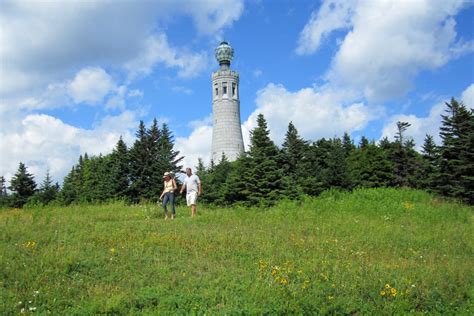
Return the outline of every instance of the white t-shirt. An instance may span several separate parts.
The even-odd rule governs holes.
[[[192,176],[186,176],[184,180],[184,184],[186,185],[186,192],[189,193],[194,192],[198,192],[198,185],[200,184],[200,180],[198,176],[194,174],[190,175]]]

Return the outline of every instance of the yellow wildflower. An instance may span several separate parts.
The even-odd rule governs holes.
[[[395,297],[397,294],[397,290],[395,288],[391,288],[390,292],[391,292],[392,297]]]
[[[391,288],[389,284],[385,284],[385,288],[388,289],[390,289]]]
[[[383,289],[380,293],[381,296],[385,296],[386,294],[386,293]]]
[[[283,278],[280,279],[280,283],[283,285],[287,285],[288,283],[288,279],[283,277]]]
[[[279,269],[279,267],[277,266],[273,266],[272,268],[271,275],[274,276],[278,273]]]

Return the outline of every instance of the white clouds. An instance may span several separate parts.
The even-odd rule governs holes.
[[[36,176],[37,180],[42,178],[48,169],[55,180],[60,181],[77,161],[78,157],[86,152],[91,155],[106,154],[111,152],[119,138],[121,134],[125,141],[130,143],[134,137],[132,132],[138,125],[136,114],[127,110],[118,116],[109,116],[105,118],[93,129],[82,129],[69,125],[54,117],[43,114],[31,114],[2,126],[0,132],[0,150],[2,154],[0,158],[0,174],[9,179],[16,170],[20,161],[24,162],[28,167],[30,172]]]
[[[347,28],[351,29],[344,38],[328,72],[327,77],[333,86],[351,87],[361,91],[368,100],[382,101],[403,95],[412,88],[414,78],[423,70],[433,70],[444,65],[450,60],[473,50],[473,44],[457,41],[453,16],[463,8],[465,1],[432,1],[428,0],[412,1],[358,1],[342,2],[334,0],[327,0],[321,7],[318,13],[314,13],[302,32],[297,52],[302,53],[313,53],[319,46],[323,38],[336,29]]]
[[[4,97],[29,93],[38,89],[43,89],[50,84],[60,83],[71,77],[78,69],[95,66],[120,68],[125,65],[135,65],[139,68],[128,70],[148,74],[156,63],[163,63],[168,67],[177,67],[179,76],[190,77],[203,69],[207,57],[202,52],[182,51],[189,48],[177,48],[169,45],[166,36],[162,31],[171,19],[181,16],[189,16],[193,20],[198,34],[219,34],[222,29],[229,26],[240,17],[243,10],[243,2],[230,0],[220,1],[183,1],[178,5],[168,0],[145,1],[138,4],[133,1],[80,1],[63,3],[58,1],[2,1],[0,13],[0,58],[2,62],[0,81],[0,95]]]
[[[351,6],[354,1],[336,0],[328,1],[323,2],[319,10],[313,12],[309,21],[305,26],[302,32],[301,32],[296,51],[299,55],[314,53],[319,47],[322,40],[335,30],[349,27],[351,23]]]
[[[94,104],[102,102],[104,98],[115,86],[112,79],[102,68],[96,67],[91,67],[83,69],[77,73],[75,77],[68,87],[68,91],[75,103],[79,103],[84,102]]]
[[[470,108],[474,108],[474,84],[471,84],[462,94],[461,99],[466,106],[466,107]]]
[[[182,77],[190,77],[194,76],[207,67],[208,63],[208,56],[204,53],[188,53],[182,52],[178,49],[171,47],[168,42],[167,35],[163,33],[151,36],[146,41],[145,46],[141,53],[124,65],[129,74],[129,78],[132,79],[140,75],[146,75],[150,74],[158,63],[162,63],[168,67],[175,67],[179,68],[178,75]]]
[[[441,116],[444,112],[445,106],[444,102],[440,102],[432,107],[428,116],[426,117],[418,117],[415,115],[396,115],[390,118],[383,128],[381,139],[385,137],[392,141],[393,141],[397,132],[397,128],[396,124],[398,121],[411,123],[411,125],[405,132],[406,137],[411,137],[415,142],[416,148],[420,151],[427,133],[433,137],[436,143],[440,144],[439,129],[441,122]]]
[[[411,123],[411,125],[406,132],[406,136],[413,138],[415,142],[417,149],[420,150],[424,142],[426,134],[432,135],[436,143],[440,144],[441,140],[439,134],[442,119],[440,115],[445,115],[446,106],[445,103],[450,101],[445,99],[445,101],[437,102],[431,109],[427,117],[418,117],[415,115],[395,115],[390,118],[382,129],[382,134],[381,138],[387,137],[392,141],[397,131],[396,123],[399,121]],[[472,84],[463,91],[461,99],[468,107],[473,105],[469,105],[469,100],[474,101],[474,84]]]
[[[270,131],[270,137],[278,144],[282,143],[290,120],[295,125],[301,136],[307,139],[314,140],[323,137],[329,137],[340,136],[346,131],[355,131],[364,128],[369,121],[375,118],[376,112],[369,110],[367,106],[361,103],[353,103],[346,106],[342,106],[346,96],[344,93],[336,92],[326,88],[321,88],[320,92],[312,88],[307,88],[294,92],[289,91],[282,85],[269,84],[259,92],[256,100],[257,108],[244,123],[244,134],[256,127],[256,118],[259,113],[263,114],[267,120]]]
[[[193,17],[193,18],[200,33],[207,34],[213,34],[220,33],[222,28],[230,26],[234,21],[238,20],[242,13],[244,8],[243,0],[215,0],[199,1],[191,0],[184,5],[180,6],[180,8]]]
[[[190,167],[194,169],[198,162],[198,159],[201,158],[204,163],[209,163],[211,158],[212,128],[211,126],[207,125],[203,125],[195,128],[189,137],[180,137],[176,138],[175,147],[179,152],[180,150],[180,155],[184,155],[183,167]]]

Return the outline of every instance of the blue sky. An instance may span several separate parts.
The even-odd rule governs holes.
[[[412,123],[408,133],[420,147],[426,132],[437,137],[444,102],[454,96],[472,108],[474,104],[474,2],[449,0],[283,1],[194,0],[184,1],[10,1],[0,1],[0,173],[9,180],[22,160],[40,183],[48,169],[56,181],[61,182],[81,154],[109,154],[120,136],[131,146],[140,119],[149,126],[153,118],[168,123],[175,136],[176,147],[186,157],[185,164],[193,167],[199,156],[209,163],[212,130],[211,75],[218,67],[213,50],[224,38],[234,47],[235,56],[231,67],[240,73],[241,118],[245,144],[258,112],[265,115],[274,141],[281,145],[289,120],[293,121],[302,136],[309,140],[342,135],[347,130],[357,142],[363,134],[374,141],[386,136],[392,138],[398,120]]]

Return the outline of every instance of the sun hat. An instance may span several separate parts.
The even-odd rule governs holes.
[[[163,178],[167,177],[167,176],[171,178],[172,177],[172,173],[168,172],[165,172],[163,176]]]

